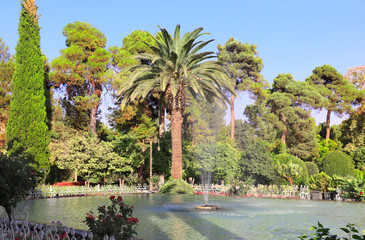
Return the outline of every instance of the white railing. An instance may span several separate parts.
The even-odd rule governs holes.
[[[21,213],[14,213],[13,219],[21,215],[27,219],[23,221],[16,221],[16,220],[9,222],[9,219],[4,217],[0,217],[0,240],[12,240],[19,239],[26,240],[24,239],[39,240],[58,240],[62,239],[69,240],[74,240],[78,239],[85,240],[92,240],[93,236],[92,232],[88,231],[75,230],[75,229],[62,226],[59,223],[54,225],[38,224],[30,223],[28,220],[29,215],[26,209]],[[113,236],[110,237],[106,235],[102,240],[116,240]]]
[[[291,186],[287,185],[260,185],[260,184],[256,186],[255,185],[251,185],[249,186],[249,190],[247,192],[247,196],[273,197],[293,197],[293,192]],[[229,187],[220,185],[212,185],[208,187],[210,188],[209,189],[205,189],[200,185],[194,185],[194,190],[197,191],[207,191],[213,193],[219,193],[223,191],[225,191],[229,189]],[[301,199],[310,199],[310,191],[308,187],[309,186],[300,186],[294,185],[294,189],[295,195]]]
[[[120,186],[116,185],[111,185],[101,186],[99,185],[87,187],[85,186],[65,186],[59,187],[61,186],[44,185],[40,186],[36,189],[30,192],[30,198],[49,197],[55,197],[74,196],[97,195],[123,194],[128,193],[149,192],[147,184],[138,184],[137,186],[125,187],[121,188]]]

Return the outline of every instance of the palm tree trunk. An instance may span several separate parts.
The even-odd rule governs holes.
[[[231,94],[230,106],[231,110],[231,138],[234,142],[235,126],[235,115],[234,106],[235,98],[233,94]]]
[[[326,145],[328,145],[328,141],[330,138],[330,120],[331,110],[329,110],[327,111],[326,122]]]
[[[182,133],[182,124],[183,120],[182,115],[182,109],[173,109],[171,112],[171,129],[172,151],[172,177],[176,179],[182,178],[182,143],[181,139]]]

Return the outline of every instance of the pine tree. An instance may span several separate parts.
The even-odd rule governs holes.
[[[9,121],[6,130],[6,136],[9,156],[21,154],[25,155],[34,160],[33,166],[40,172],[47,173],[49,168],[49,152],[47,134],[48,128],[46,124],[46,112],[44,82],[44,62],[40,47],[40,29],[38,25],[38,20],[37,7],[34,0],[23,0],[21,4],[22,6],[18,30],[19,34],[19,39],[16,47],[15,64],[15,70],[13,80],[11,84],[12,90]]]

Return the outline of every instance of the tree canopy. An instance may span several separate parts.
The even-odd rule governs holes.
[[[40,36],[38,22],[37,8],[34,4],[34,1],[23,1],[18,29],[19,33],[19,39],[16,48],[14,77],[11,86],[11,90],[10,115],[6,130],[6,135],[8,150],[8,155],[13,156],[22,153],[34,160],[34,166],[36,170],[43,172],[43,178],[49,172],[49,150],[48,146],[49,142],[47,134],[48,130],[46,123],[46,100],[44,86],[45,77],[44,68],[44,61],[40,46]]]
[[[211,61],[205,61],[214,57],[213,52],[198,52],[213,40],[197,42],[197,38],[202,35],[202,27],[187,33],[180,39],[180,25],[176,25],[174,36],[171,36],[166,29],[160,28],[161,31],[155,39],[157,46],[149,46],[153,52],[151,55],[146,53],[137,55],[134,57],[142,62],[151,62],[151,65],[140,64],[129,69],[132,73],[119,92],[125,97],[122,102],[122,106],[126,105],[137,98],[144,98],[149,94],[153,92],[158,91],[164,98],[167,110],[170,115],[171,127],[172,149],[172,177],[177,178],[182,178],[182,159],[181,136],[183,117],[182,118],[183,111],[186,105],[186,93],[189,92],[194,97],[199,95],[208,100],[213,101],[217,99],[224,100],[228,100],[221,89],[224,87],[233,93],[234,91],[223,70],[217,62]]]
[[[51,66],[52,69],[51,78],[54,82],[56,87],[64,87],[67,98],[64,99],[64,105],[69,123],[76,128],[87,125],[87,119],[90,121],[88,125],[93,133],[96,134],[96,128],[98,108],[100,104],[100,99],[103,89],[103,84],[109,79],[106,73],[109,59],[109,52],[105,49],[107,40],[104,34],[94,27],[87,23],[78,21],[66,25],[62,33],[66,38],[66,49],[61,50],[61,55],[52,61]]]

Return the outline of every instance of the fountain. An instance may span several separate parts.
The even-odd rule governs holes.
[[[201,172],[202,190],[204,198],[204,205],[194,207],[197,209],[206,210],[215,210],[221,208],[217,205],[212,205],[208,204],[209,191],[211,190],[211,178],[213,165],[216,152],[216,145],[211,143],[212,144],[204,144],[197,147],[200,151],[200,152],[204,152],[204,154],[197,154],[199,162],[200,162],[201,166]]]
[[[202,188],[204,199],[204,205],[194,207],[197,209],[206,210],[215,210],[220,208],[220,206],[216,205],[209,205],[208,203],[209,191],[211,188],[210,180],[211,178],[211,172],[210,170],[204,171],[206,170],[202,170]]]

